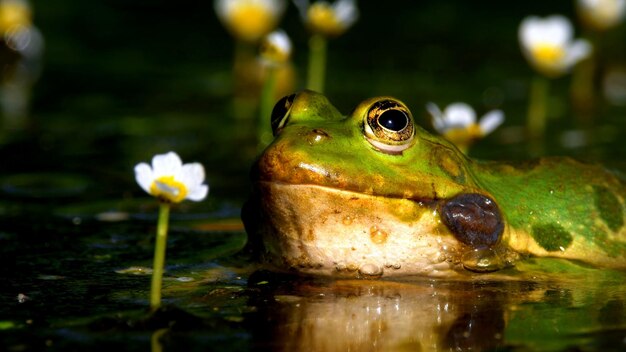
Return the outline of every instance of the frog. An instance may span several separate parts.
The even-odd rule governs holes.
[[[276,103],[270,120],[274,138],[254,162],[251,173],[253,191],[241,214],[251,247],[262,263],[275,270],[317,276],[363,278],[415,276],[447,278],[480,275],[507,269],[514,270],[517,262],[530,259],[551,258],[571,261],[583,266],[626,270],[626,182],[622,176],[597,164],[578,161],[570,157],[545,157],[520,162],[488,161],[471,158],[441,136],[434,135],[418,125],[407,105],[394,97],[384,96],[367,99],[357,105],[351,113],[343,115],[321,93],[305,90],[285,97]]]

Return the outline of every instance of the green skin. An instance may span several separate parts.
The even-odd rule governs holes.
[[[387,205],[409,200],[424,207],[424,214],[434,214],[421,217],[421,222],[431,222],[432,233],[416,235],[442,238],[456,246],[454,235],[443,225],[438,211],[440,204],[460,194],[473,193],[484,195],[495,201],[501,214],[504,229],[498,244],[490,247],[503,261],[487,271],[497,270],[527,256],[567,258],[600,267],[626,268],[626,186],[623,180],[599,166],[581,163],[569,158],[544,158],[519,165],[472,160],[443,138],[431,134],[414,124],[414,137],[402,152],[386,152],[368,140],[364,122],[372,104],[382,99],[398,101],[388,97],[370,99],[362,103],[348,116],[342,116],[321,94],[305,91],[297,95],[273,142],[260,157],[254,169],[253,177],[258,190],[265,184],[316,186],[371,197],[376,203],[364,211],[384,218]],[[283,201],[280,192],[272,187],[272,191],[258,191],[253,197],[262,214],[244,220],[254,243],[256,237],[267,257],[285,259],[272,261],[277,265],[315,274],[332,275],[332,270],[307,270],[313,267],[332,266],[321,263],[313,264],[301,254],[285,260],[297,246],[286,246],[283,240],[289,230],[284,228],[282,222],[311,221],[310,214],[285,214],[290,210],[274,210],[275,205]],[[463,257],[447,253],[452,270],[446,270],[445,277],[462,270]],[[405,215],[393,214],[394,221],[409,221],[413,213]],[[456,252],[482,249],[458,243]],[[343,199],[334,204],[320,204],[319,207],[339,207]],[[419,269],[408,269],[402,275],[419,274]],[[392,254],[380,248],[380,257],[389,258]],[[316,246],[316,241],[306,243],[312,248]],[[290,203],[300,202],[291,195]]]

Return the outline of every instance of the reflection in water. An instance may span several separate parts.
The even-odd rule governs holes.
[[[408,284],[379,281],[338,281],[325,286],[303,284],[296,289],[301,294],[307,292],[306,296],[285,295],[277,294],[273,303],[266,306],[268,317],[281,320],[273,324],[265,336],[271,336],[282,351],[386,351],[399,350],[426,351],[474,347],[479,350],[498,346],[502,344],[504,321],[503,305],[506,298],[498,285],[476,285],[469,283],[449,284],[422,282]],[[517,287],[515,291],[526,291],[525,287]]]
[[[626,338],[625,319],[615,319],[617,313],[597,314],[603,309],[607,311],[623,309],[624,284],[617,284],[609,308],[605,295],[595,296],[594,291],[579,285],[574,286],[575,295],[566,283],[526,281],[459,281],[455,282],[435,281],[400,282],[352,280],[324,282],[295,280],[276,287],[266,287],[263,294],[253,296],[250,303],[259,309],[249,317],[254,338],[254,345],[261,349],[269,348],[282,351],[455,351],[507,349],[523,346],[532,350],[559,349],[586,344],[593,345],[606,340],[604,334],[599,334],[600,327],[606,327],[604,320],[611,319],[611,329],[621,330]],[[619,337],[614,337],[610,344],[623,344]]]

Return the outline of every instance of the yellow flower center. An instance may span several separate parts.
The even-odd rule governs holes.
[[[532,60],[531,61],[537,70],[548,76],[557,76],[561,74],[565,68],[565,64],[564,61],[566,53],[563,47],[550,44],[539,44],[531,49]]]
[[[470,125],[465,127],[452,128],[443,133],[444,138],[456,145],[460,150],[466,153],[469,148],[475,141],[484,137],[485,135],[478,124],[474,123]]]
[[[187,195],[188,191],[186,186],[179,181],[175,180],[173,176],[163,176],[156,179],[152,184],[150,188],[150,194],[161,199],[162,200],[174,203],[178,203],[185,199]]]
[[[565,51],[562,47],[546,44],[537,45],[534,49],[532,53],[536,60],[549,65],[553,65],[557,64],[562,61],[565,55]]]
[[[31,12],[28,6],[19,3],[13,2],[8,2],[0,5],[0,33],[4,33],[19,26],[27,27],[31,25]]]
[[[531,52],[536,64],[537,68],[545,73],[550,74],[557,74],[561,69],[565,55],[565,50],[561,47],[548,44],[542,44],[534,47]]]
[[[313,32],[329,36],[339,35],[345,30],[345,26],[339,22],[333,10],[328,3],[322,2],[318,2],[311,5],[308,9],[307,15],[308,19],[308,24]]]
[[[247,41],[256,41],[260,38],[268,33],[274,28],[276,20],[275,16],[265,7],[259,4],[242,2],[244,3],[236,6],[229,15],[228,25],[234,36],[235,36]]]

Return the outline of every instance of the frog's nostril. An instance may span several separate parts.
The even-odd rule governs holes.
[[[319,143],[327,139],[331,138],[329,134],[323,130],[321,129],[313,129],[313,130],[307,133],[305,137],[306,141],[311,145],[313,145],[317,143]]]

